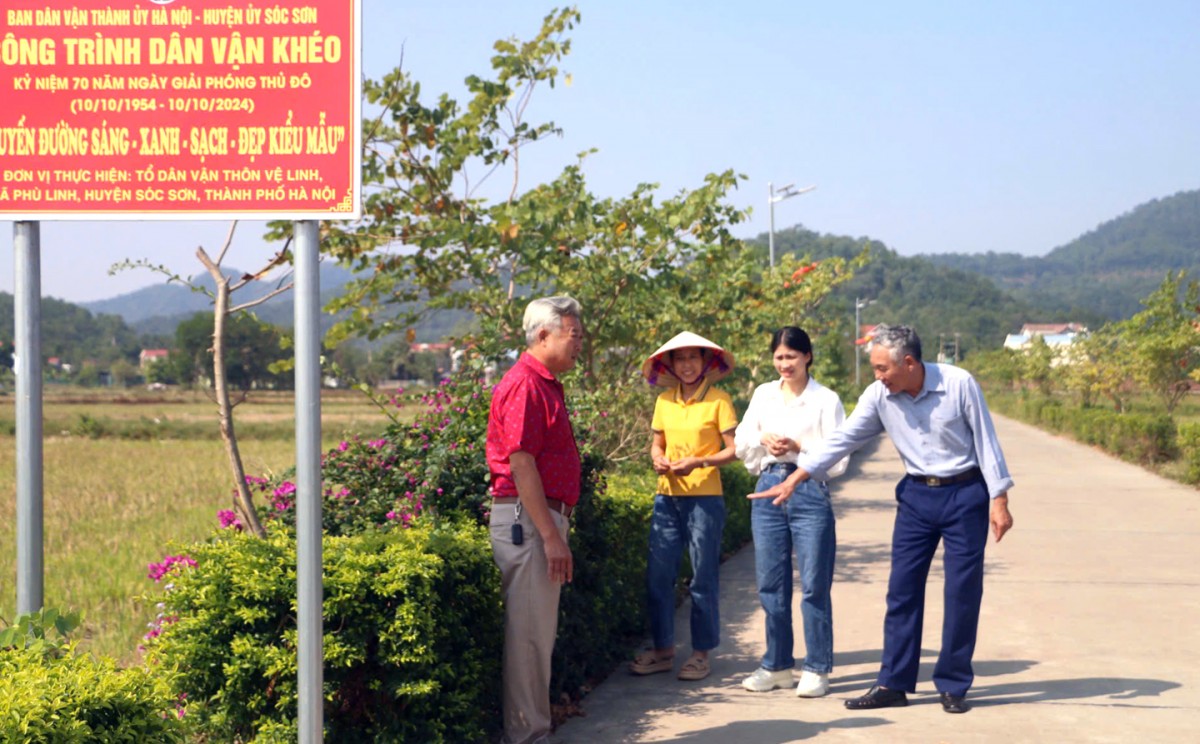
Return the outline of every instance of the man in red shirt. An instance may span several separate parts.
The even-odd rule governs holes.
[[[567,540],[570,517],[579,498],[581,471],[580,458],[566,408],[563,387],[556,376],[572,369],[582,348],[583,331],[579,303],[568,296],[534,299],[526,308],[523,325],[528,348],[493,391],[486,444],[493,502],[489,524],[494,557],[502,575],[502,591],[505,607],[505,640],[503,670],[504,743],[527,744],[544,740],[551,731],[549,692],[551,657],[557,630],[559,596],[562,583],[572,581],[573,563]]]

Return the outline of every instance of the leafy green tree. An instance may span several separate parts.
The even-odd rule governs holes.
[[[139,375],[138,369],[135,365],[124,359],[120,359],[113,362],[110,366],[109,372],[111,381],[113,385],[121,387],[127,387],[133,383]]]
[[[1194,280],[1185,282],[1186,272],[1181,270],[1168,275],[1156,291],[1142,301],[1144,309],[1120,325],[1122,343],[1128,347],[1133,378],[1144,388],[1162,401],[1168,414],[1172,414],[1177,404],[1189,390],[1193,374],[1200,365],[1200,333],[1193,324],[1197,315],[1196,307],[1200,301],[1200,285]]]
[[[173,364],[171,355],[166,359],[156,359],[149,364],[146,370],[145,377],[147,383],[172,384],[178,384],[180,380],[176,373],[178,365]],[[175,357],[182,358],[178,353]]]
[[[290,387],[290,376],[273,373],[270,365],[289,357],[290,353],[283,346],[284,332],[248,314],[231,315],[226,321],[226,358],[225,371],[229,385],[244,391],[256,387]],[[197,313],[177,326],[175,346],[170,355],[172,370],[180,381],[190,383],[211,379],[214,313]]]
[[[95,361],[89,360],[79,365],[72,376],[72,382],[83,387],[95,387],[100,385],[100,370]]]
[[[1007,388],[1014,389],[1020,386],[1022,380],[1023,354],[1013,349],[1005,348],[1000,348],[973,354],[965,359],[963,366],[971,371],[980,381],[990,384],[1002,385]]]
[[[1021,361],[1022,377],[1024,381],[1045,395],[1051,394],[1054,388],[1056,351],[1049,346],[1042,335],[1034,333]]]
[[[527,189],[521,182],[521,165],[529,145],[559,132],[553,123],[530,123],[525,116],[535,90],[561,80],[558,64],[571,48],[566,35],[581,18],[574,8],[552,12],[532,40],[496,42],[491,77],[467,77],[470,99],[463,105],[443,94],[432,105],[422,101],[420,84],[401,68],[363,86],[368,103],[379,115],[364,125],[364,219],[353,224],[325,223],[322,246],[338,259],[367,274],[330,308],[351,315],[340,331],[378,336],[410,328],[424,314],[448,310],[468,310],[478,324],[468,343],[491,359],[524,345],[520,322],[527,298],[547,294],[571,294],[584,305],[586,336],[575,387],[596,394],[597,424],[612,456],[629,456],[643,452],[652,397],[637,375],[643,359],[670,336],[686,328],[735,347],[741,359],[766,360],[764,335],[785,322],[797,322],[815,309],[832,286],[849,275],[848,258],[824,262],[805,277],[804,292],[783,287],[795,265],[764,276],[762,261],[732,236],[731,228],[746,217],[725,199],[742,178],[730,170],[707,175],[698,187],[663,197],[656,183],[641,183],[625,198],[600,198],[589,191],[584,176],[585,153],[552,180]],[[505,177],[499,198],[485,199],[483,183]],[[288,226],[274,225],[275,235],[283,236]]]
[[[1127,346],[1122,342],[1117,325],[1110,324],[1097,331],[1076,339],[1068,349],[1068,364],[1061,368],[1061,377],[1064,388],[1078,396],[1082,408],[1092,406],[1101,398],[1108,398],[1117,412],[1123,412],[1128,409],[1130,359]]]

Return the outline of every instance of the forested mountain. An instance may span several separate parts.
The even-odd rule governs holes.
[[[83,303],[83,307],[98,313],[117,315],[139,331],[172,334],[176,325],[198,312],[212,312],[212,300],[207,294],[147,273],[148,281],[159,281],[136,291],[105,300]],[[261,320],[284,327],[292,327],[294,296],[287,291],[254,309]],[[342,288],[352,277],[351,272],[334,264],[323,262],[320,266],[321,303],[326,302],[339,294]],[[233,296],[232,303],[239,304],[261,298],[289,280],[289,275],[282,280],[253,281]],[[206,273],[191,278],[194,283],[210,292],[214,291],[214,281]],[[245,272],[235,268],[228,268],[223,271],[227,277],[240,278]]]
[[[1106,319],[1127,318],[1141,309],[1139,301],[1155,290],[1169,272],[1185,269],[1194,277],[1200,277],[1200,189],[1148,202],[1039,258],[1006,253],[928,255],[923,258],[936,265],[985,275],[1017,297],[1048,312],[1084,317],[1092,313]]]
[[[124,319],[137,333],[173,337],[176,326],[198,312],[212,312],[212,300],[208,295],[178,283],[167,283],[164,277],[159,283],[106,300],[82,303],[84,307],[94,312],[117,315]],[[422,321],[415,328],[416,340],[424,342],[440,340],[450,334],[461,331],[461,326],[470,319],[462,312],[443,312]],[[284,328],[291,328],[294,321],[294,294],[289,290],[252,309],[259,320]],[[352,272],[331,262],[321,262],[319,271],[320,301],[322,306],[341,294],[345,285],[354,278]],[[292,278],[288,276],[282,281],[276,279],[252,282],[232,297],[233,304],[239,304],[263,297]],[[193,277],[193,283],[212,292],[214,287],[211,277],[204,274]],[[322,330],[327,330],[340,318],[322,313],[321,319]],[[231,268],[224,271],[228,277],[241,277],[244,272]]]
[[[789,253],[820,260],[831,256],[854,257],[869,245],[871,259],[868,265],[858,271],[853,279],[835,292],[842,304],[848,327],[853,325],[855,298],[870,302],[859,311],[862,324],[901,323],[913,326],[923,338],[930,358],[935,358],[939,336],[950,346],[958,338],[961,353],[977,348],[992,349],[1001,345],[1006,334],[1017,330],[1023,322],[1031,320],[1057,320],[1014,298],[987,279],[976,274],[935,265],[924,258],[903,258],[880,241],[820,234],[798,226],[774,233],[777,257]],[[766,235],[749,242],[757,258],[767,263]]]
[[[41,345],[44,358],[57,357],[77,365],[88,360],[104,365],[123,359],[127,361],[136,360],[143,341],[139,334],[116,315],[94,314],[82,307],[53,298],[44,298],[41,303]],[[0,292],[0,335],[6,341],[11,341],[14,334],[14,300],[12,294]]]

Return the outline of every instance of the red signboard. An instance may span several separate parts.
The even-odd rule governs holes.
[[[361,53],[359,0],[65,0],[5,0],[0,5],[0,218],[15,220],[128,219],[353,219],[361,212],[360,145]]]

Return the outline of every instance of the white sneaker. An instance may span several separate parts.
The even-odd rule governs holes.
[[[796,696],[804,698],[813,698],[825,696],[829,691],[828,673],[818,673],[806,670],[802,673],[796,688]]]
[[[789,687],[793,681],[793,673],[792,669],[773,671],[760,668],[744,679],[741,684],[745,689],[755,692],[765,692],[780,688]]]

